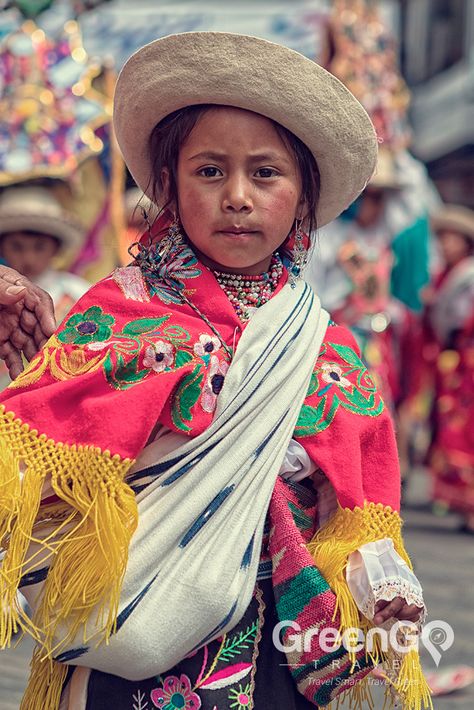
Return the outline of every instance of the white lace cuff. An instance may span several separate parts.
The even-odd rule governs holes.
[[[417,578],[394,548],[393,542],[389,537],[364,545],[349,555],[346,573],[347,582],[358,608],[368,619],[372,620],[374,616],[374,608],[378,601],[383,600],[390,601],[399,596],[405,599],[407,604],[414,604],[423,609],[420,623],[423,622],[426,612],[421,585]]]

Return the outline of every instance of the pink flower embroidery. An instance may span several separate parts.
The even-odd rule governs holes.
[[[341,387],[345,388],[349,388],[351,384],[349,380],[343,376],[343,371],[338,365],[329,363],[323,363],[321,366],[321,370],[323,371],[322,378],[323,381],[329,384],[335,384]]]
[[[197,694],[192,691],[190,679],[182,673],[179,679],[175,676],[168,676],[163,683],[163,687],[151,690],[151,699],[154,705],[161,710],[198,710],[201,706],[201,700]]]
[[[144,367],[153,369],[156,372],[162,372],[166,367],[170,367],[173,363],[174,355],[174,350],[171,344],[161,340],[158,340],[155,344],[147,347],[145,353],[143,360]]]
[[[229,368],[228,363],[224,361],[220,362],[217,356],[213,355],[210,360],[210,366],[207,379],[203,389],[201,401],[202,408],[207,412],[212,413],[215,409],[217,401],[217,397],[221,390],[224,383],[225,376]]]
[[[221,347],[221,342],[217,337],[211,336],[207,334],[201,334],[199,337],[199,342],[194,345],[194,353],[201,357],[209,356],[210,355]]]

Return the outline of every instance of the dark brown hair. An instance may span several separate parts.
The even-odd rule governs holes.
[[[162,178],[162,169],[167,167],[169,174],[169,189],[167,203],[160,206],[167,207],[173,203],[177,204],[177,169],[179,150],[202,115],[216,106],[212,104],[202,104],[189,106],[178,110],[168,115],[157,124],[151,134],[149,144],[152,168],[151,180],[154,202],[159,205],[164,189]],[[308,235],[313,233],[317,227],[316,213],[319,200],[320,188],[320,174],[315,158],[305,144],[290,131],[277,122],[271,121],[285,144],[293,153],[300,173],[302,184],[302,198],[308,208],[308,215],[306,219]]]

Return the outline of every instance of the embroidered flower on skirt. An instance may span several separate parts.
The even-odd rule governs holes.
[[[214,352],[220,349],[221,345],[220,340],[216,337],[211,336],[207,334],[201,334],[199,337],[199,342],[195,343],[194,348],[194,353],[200,357],[205,358],[210,356]]]
[[[210,366],[207,379],[204,385],[201,401],[201,405],[204,411],[211,413],[214,411],[217,403],[217,397],[221,390],[224,383],[225,376],[229,368],[229,364],[224,361],[219,361],[218,356],[212,355],[210,362]]]
[[[161,710],[198,710],[201,706],[201,701],[198,695],[192,691],[190,679],[182,673],[179,679],[175,676],[166,677],[163,683],[163,687],[158,688],[151,691],[151,699],[155,707]]]
[[[231,689],[229,692],[229,700],[233,702],[228,706],[234,710],[248,710],[251,706],[252,703],[251,698],[251,692],[250,683],[243,688],[241,684],[237,689]]]
[[[161,372],[166,368],[172,366],[174,359],[174,349],[171,344],[162,340],[158,340],[157,342],[151,345],[146,348],[143,363],[144,367],[153,369],[156,372]]]

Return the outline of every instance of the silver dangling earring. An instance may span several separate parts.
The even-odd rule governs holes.
[[[307,263],[308,253],[304,243],[304,233],[301,228],[302,224],[302,220],[295,220],[295,225],[296,227],[295,232],[291,266],[289,276],[290,287],[295,288],[298,279],[302,277],[302,272]]]

